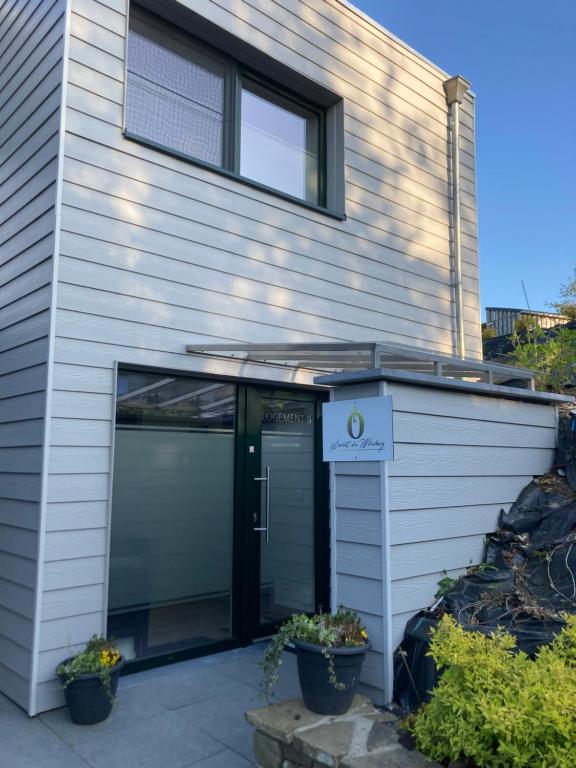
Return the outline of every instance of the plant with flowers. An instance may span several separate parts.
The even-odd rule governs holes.
[[[342,647],[360,647],[367,644],[368,636],[366,629],[357,613],[340,606],[335,614],[319,613],[311,616],[300,614],[293,616],[281,626],[268,647],[261,665],[263,672],[262,688],[268,696],[278,679],[278,670],[282,662],[282,650],[297,640],[319,646],[328,662],[328,673],[330,682],[339,691],[345,687],[337,678],[331,649]]]
[[[57,667],[57,673],[62,681],[64,689],[83,674],[96,674],[100,676],[103,686],[112,698],[111,687],[111,673],[120,661],[122,657],[114,642],[101,636],[94,635],[87,643],[85,649],[74,657],[63,662]]]

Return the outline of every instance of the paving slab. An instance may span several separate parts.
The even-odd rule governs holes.
[[[256,689],[230,676],[218,666],[208,668],[202,668],[175,676],[163,677],[149,682],[139,688],[140,695],[146,695],[158,702],[166,709],[175,710],[212,698],[226,696],[231,699],[248,696],[256,697],[257,693]]]
[[[244,712],[262,701],[261,696],[258,691],[247,686],[243,686],[244,692],[232,697],[228,695],[211,698],[180,709],[176,712],[183,722],[198,728],[218,740],[227,747],[247,759],[253,760],[253,733],[244,716]]]
[[[38,718],[69,745],[75,745],[98,737],[109,732],[128,728],[135,724],[152,718],[166,711],[165,707],[153,696],[147,695],[145,691],[137,688],[131,688],[121,691],[115,703],[110,717],[102,723],[88,726],[80,726],[73,723],[66,707],[44,713]]]
[[[3,706],[0,712],[0,765],[4,768],[87,768],[86,762],[60,739],[56,734],[51,731],[38,719],[29,718],[24,712],[16,707],[9,707]]]
[[[77,744],[73,749],[93,768],[168,768],[184,768],[223,750],[223,744],[202,730],[184,721],[177,712],[166,712],[158,716],[134,725],[129,728],[113,731],[103,734],[98,738]]]
[[[186,768],[254,768],[254,764],[253,760],[249,760],[236,753],[231,750],[226,749],[207,758],[194,763]]]

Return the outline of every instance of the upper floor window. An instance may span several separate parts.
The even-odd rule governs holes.
[[[124,125],[127,137],[153,144],[156,147],[314,207],[319,207],[341,216],[344,204],[335,205],[336,197],[344,191],[336,189],[336,180],[343,175],[343,149],[338,157],[332,152],[332,163],[342,163],[342,169],[327,167],[328,148],[335,149],[340,133],[335,129],[342,112],[336,108],[339,101],[335,96],[327,107],[325,93],[318,103],[286,87],[281,83],[263,76],[262,71],[248,66],[165,20],[134,5],[131,9],[127,53],[127,72]]]
[[[307,201],[319,204],[321,167],[320,160],[321,129],[320,114],[292,100],[285,96],[248,79],[242,78],[240,117],[240,175]]]

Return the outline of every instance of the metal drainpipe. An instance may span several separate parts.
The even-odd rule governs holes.
[[[463,306],[461,238],[460,170],[460,160],[459,145],[460,141],[459,106],[470,87],[470,83],[458,75],[444,82],[443,85],[449,110],[450,120],[451,146],[451,162],[452,216],[453,238],[453,266],[455,297],[455,314],[457,345],[457,353],[460,358],[466,357]]]

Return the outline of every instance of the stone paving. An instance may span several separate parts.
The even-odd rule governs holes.
[[[249,717],[262,731],[256,738],[259,762],[266,767],[305,768],[420,768],[425,764],[421,756],[398,747],[397,735],[390,722],[391,716],[373,708],[369,701],[362,697],[354,710],[339,718],[327,718],[308,712],[300,700],[295,655],[285,653],[274,695],[277,706],[270,709],[260,691],[261,671],[259,664],[266,646],[261,643],[251,646],[155,669],[121,678],[119,682],[118,699],[109,720],[94,726],[75,726],[64,707],[32,718],[0,694],[0,768],[255,768],[254,730],[244,715],[248,710],[261,710]],[[270,748],[269,737],[282,741],[285,754],[266,763],[262,749]],[[289,735],[279,735],[288,722]],[[296,762],[296,754],[305,755],[303,762]],[[296,706],[298,717],[293,719]]]
[[[94,726],[77,726],[72,723],[65,708],[56,710],[31,718],[0,694],[0,768],[139,768],[249,768],[254,765],[253,748],[253,729],[245,720],[244,711],[266,705],[259,689],[261,674],[258,664],[264,651],[262,643],[239,649],[127,676],[120,680],[117,703],[109,720]],[[276,692],[277,700],[297,697],[299,693],[294,656],[284,653],[285,658]]]

